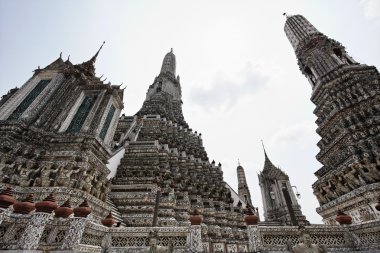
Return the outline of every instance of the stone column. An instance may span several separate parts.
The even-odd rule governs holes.
[[[0,208],[0,226],[3,222],[4,220],[8,215],[8,217],[10,216],[12,212],[10,208],[4,209],[5,208]]]
[[[356,250],[360,248],[361,244],[360,238],[354,233],[348,229],[350,225],[342,225],[344,230],[344,236],[345,244],[346,246]]]
[[[248,237],[249,241],[249,251],[252,252],[256,252],[261,250],[261,247],[262,245],[260,233],[257,225],[248,225],[247,228]]]
[[[72,217],[74,218],[70,218],[70,222],[69,231],[67,231],[65,238],[61,247],[61,249],[73,249],[79,245],[82,237],[82,235],[85,229],[86,222],[86,218],[78,217]]]
[[[58,233],[59,229],[59,228],[56,224],[51,231],[49,233],[46,240],[47,243],[50,244],[54,243],[54,241]]]
[[[5,214],[6,209],[0,208],[0,225],[1,225],[5,217],[4,218]]]
[[[102,248],[104,251],[105,252],[109,252],[107,251],[111,248],[112,244],[112,236],[110,232],[106,232],[104,235],[104,236],[102,240]]]
[[[189,241],[190,248],[190,252],[201,252],[203,251],[202,246],[201,229],[201,225],[191,225],[190,228],[190,243]]]
[[[32,250],[37,249],[39,242],[45,227],[49,220],[52,216],[52,214],[40,212],[35,212],[37,213],[32,214],[28,223],[17,245],[19,249]]]

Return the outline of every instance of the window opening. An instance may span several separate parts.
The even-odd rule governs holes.
[[[103,141],[105,137],[111,122],[115,112],[115,108],[112,104],[111,106],[106,117],[105,121],[101,130],[99,136]]]
[[[32,90],[17,107],[8,118],[9,119],[18,119],[33,102],[41,93],[44,90],[48,83],[50,83],[51,79],[47,79],[49,80],[42,80],[38,82],[38,83]]]
[[[77,111],[70,124],[66,131],[67,132],[75,133],[80,131],[86,119],[94,104],[97,97],[97,95],[87,95],[89,96],[85,96],[85,97]]]

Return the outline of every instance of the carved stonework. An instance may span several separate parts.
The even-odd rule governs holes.
[[[250,225],[248,227],[247,225],[247,230],[249,246],[249,251],[255,252],[261,250],[261,242],[260,233],[258,229],[258,226]]]
[[[37,249],[39,242],[46,224],[47,224],[50,218],[52,218],[52,214],[48,213],[47,213],[35,212],[37,213],[32,214],[30,219],[18,243],[18,246],[20,249],[29,250]]]
[[[115,138],[124,147],[125,151],[112,182],[110,197],[120,213],[120,217],[125,224],[132,227],[151,226],[167,227],[174,226],[189,226],[189,219],[195,224],[202,224],[204,234],[213,240],[219,237],[228,238],[233,238],[238,241],[243,240],[242,236],[233,232],[244,225],[242,208],[234,207],[232,195],[223,178],[222,166],[214,161],[210,162],[203,144],[201,134],[189,128],[182,113],[181,90],[179,79],[175,77],[175,55],[171,52],[165,56],[163,63],[163,70],[149,87],[147,92],[145,101],[140,111],[133,117],[121,116]],[[203,216],[203,221],[198,218],[196,222],[190,212],[197,208]]]
[[[355,194],[357,190],[380,182],[380,148],[377,139],[379,132],[376,124],[380,111],[378,99],[380,92],[380,74],[375,67],[357,63],[347,52],[343,45],[321,33],[301,15],[296,15],[286,18],[285,31],[295,51],[300,69],[307,78],[313,89],[311,100],[316,106],[314,112],[317,117],[317,133],[322,137],[318,144],[320,151],[316,157],[323,166],[314,174],[319,178],[312,186],[320,205],[317,211],[326,221],[331,220],[334,214],[344,206],[344,211],[354,213],[361,207],[375,204],[375,199],[371,196],[370,198]],[[353,199],[352,203],[359,203],[361,204],[347,205],[346,199]],[[372,212],[366,219],[374,219],[376,213]],[[355,224],[364,220],[354,219]],[[367,195],[373,195],[369,191]]]
[[[109,171],[106,166],[107,160],[111,157],[113,150],[112,135],[117,124],[120,111],[123,107],[123,90],[118,86],[103,83],[95,74],[94,69],[95,58],[83,64],[75,65],[59,58],[44,69],[35,70],[35,75],[30,79],[19,89],[13,92],[0,103],[0,134],[0,183],[24,187],[65,187],[83,190],[104,202],[110,189],[110,184],[107,178]],[[113,110],[111,114],[104,108],[112,105]],[[92,98],[91,103],[85,101],[87,97]]]
[[[202,252],[203,248],[202,246],[201,227],[200,225],[192,225],[190,228],[190,251],[193,252]]]
[[[80,218],[72,217],[74,218],[70,218],[70,226],[63,243],[61,248],[64,250],[67,249],[75,249],[79,244],[81,240],[83,232],[84,232],[86,223],[86,218]]]

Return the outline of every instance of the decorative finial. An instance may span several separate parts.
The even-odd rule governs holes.
[[[60,57],[62,60],[62,52],[60,52]]]
[[[67,61],[70,61],[70,55],[68,55]]]
[[[173,53],[173,49],[172,47],[170,52]]]
[[[267,157],[267,156],[265,148],[263,141],[262,139],[261,141],[264,152],[266,159]]]
[[[240,159],[238,157],[238,166],[242,165],[240,163]]]
[[[91,59],[91,61],[95,62],[98,55],[105,43],[105,42],[104,40],[102,44],[96,53]]]
[[[284,17],[288,18],[288,14],[285,12],[284,11],[283,16],[286,16]]]

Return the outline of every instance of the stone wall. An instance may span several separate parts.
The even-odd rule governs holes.
[[[88,218],[73,217],[69,218],[56,218],[51,214],[39,212],[28,214],[14,214],[11,208],[0,210],[0,250],[11,250],[29,252],[35,251],[40,252],[141,252],[149,250],[149,240],[153,231],[158,245],[164,248],[173,245],[174,252],[287,252],[288,244],[294,245],[299,243],[299,228],[292,226],[264,226],[250,225],[244,231],[248,236],[246,241],[236,241],[232,238],[221,238],[210,241],[202,239],[202,225],[190,225],[186,227],[106,227],[95,222]],[[380,246],[380,220],[360,224],[339,226],[323,225],[315,225],[304,227],[310,236],[313,243],[324,246],[328,252],[379,252]]]

